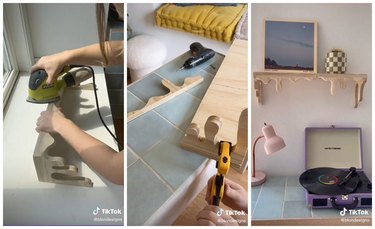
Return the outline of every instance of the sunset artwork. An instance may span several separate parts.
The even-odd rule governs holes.
[[[277,21],[265,20],[265,59],[264,66],[265,70],[305,71],[307,72],[314,71],[314,58],[316,46],[315,38],[316,24],[313,22]]]

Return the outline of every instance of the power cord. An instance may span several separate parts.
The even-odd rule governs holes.
[[[95,73],[92,67],[87,65],[69,65],[73,68],[74,67],[85,67],[89,68],[92,74],[93,83],[95,99],[97,111],[100,119],[102,123],[106,129],[113,138],[117,143],[120,150],[120,151],[123,150],[123,146],[120,143],[116,137],[111,131],[106,124],[103,119],[99,108],[99,105],[97,93],[97,89],[95,79]]]

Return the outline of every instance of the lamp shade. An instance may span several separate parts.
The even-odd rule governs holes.
[[[277,136],[272,125],[267,125],[262,128],[262,131],[265,138],[265,142],[264,147],[266,154],[268,154],[268,155],[276,152],[280,150],[286,146],[284,141],[281,137]]]

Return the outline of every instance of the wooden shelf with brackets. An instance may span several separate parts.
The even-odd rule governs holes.
[[[340,85],[344,89],[347,85],[347,81],[354,81],[355,85],[354,100],[354,108],[357,108],[359,103],[363,100],[363,92],[364,86],[367,80],[367,74],[340,74],[318,73],[303,73],[267,72],[253,72],[255,93],[258,103],[259,104],[263,104],[263,100],[262,96],[263,86],[269,83],[273,80],[276,84],[276,91],[279,92],[282,87],[282,82],[285,80],[289,80],[295,82],[301,79],[310,80],[316,79],[320,79],[325,81],[329,81],[331,85],[330,90],[331,95],[335,95],[337,85]]]

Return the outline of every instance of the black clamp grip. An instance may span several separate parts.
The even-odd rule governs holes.
[[[224,184],[224,179],[223,175],[216,175],[214,184],[216,188],[216,192],[214,198],[213,196],[213,200],[212,205],[219,206],[220,202],[220,201],[222,197],[220,191],[221,193],[221,188]]]

